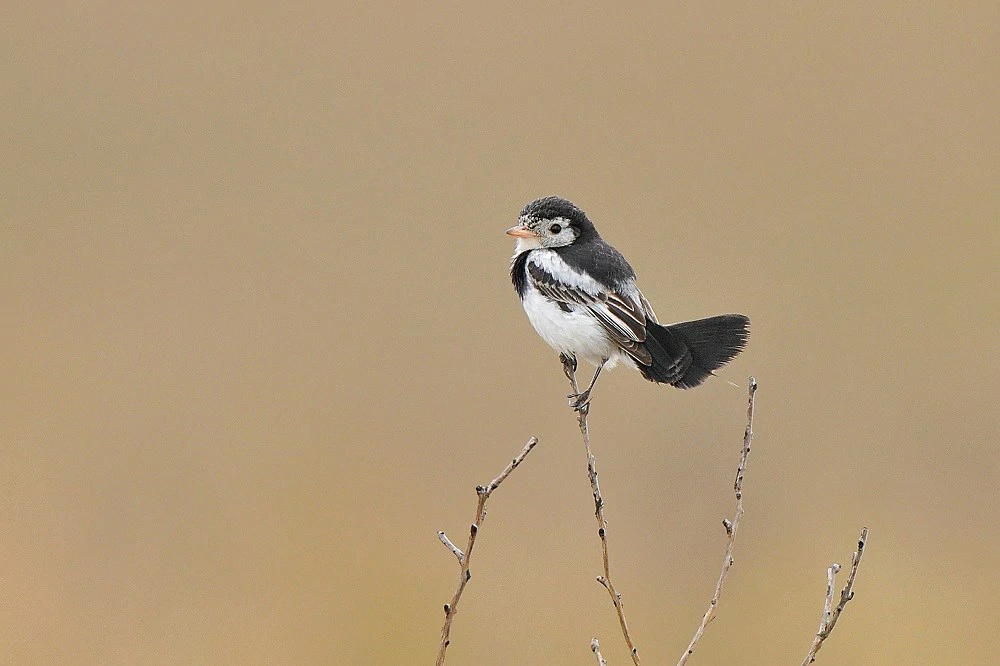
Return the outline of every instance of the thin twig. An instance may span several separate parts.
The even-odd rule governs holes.
[[[597,659],[599,666],[607,666],[607,663],[600,651],[600,647],[597,638],[592,638],[591,648],[595,655]]]
[[[833,630],[841,614],[848,602],[852,600],[854,596],[853,589],[857,574],[864,552],[868,535],[868,529],[863,527],[859,538],[857,550],[853,553],[851,569],[847,583],[841,592],[839,602],[835,608],[832,607],[836,575],[841,569],[840,565],[835,563],[828,568],[828,583],[823,614],[811,647],[801,666],[807,666],[813,663],[823,643]]]
[[[439,531],[438,534],[439,539],[456,557],[461,566],[464,556],[463,552],[450,540],[444,531]]]
[[[699,626],[685,651],[678,662],[678,666],[683,666],[694,651],[709,623],[716,617],[716,611],[726,578],[734,561],[732,556],[735,538],[744,512],[742,504],[742,486],[753,437],[752,427],[754,410],[754,398],[757,387],[756,380],[750,376],[748,384],[748,399],[747,422],[740,459],[734,484],[736,507],[733,520],[723,519],[723,525],[727,535],[727,546],[721,571],[709,606],[703,616]]]
[[[595,505],[595,514],[599,528],[598,533],[602,544],[604,575],[596,577],[598,581],[608,592],[617,613],[622,632],[635,665],[640,666],[638,650],[630,634],[623,606],[621,595],[616,589],[611,579],[607,537],[607,525],[603,511],[604,503],[599,487],[595,456],[591,452],[588,422],[589,402],[577,409],[578,423],[582,434],[587,456],[588,472],[592,488]],[[563,355],[562,359],[565,373],[571,384],[574,394],[580,393],[576,377],[576,360]]]
[[[450,632],[452,623],[458,609],[458,605],[466,585],[471,578],[470,562],[473,549],[479,529],[486,516],[486,503],[490,496],[518,465],[522,462],[538,441],[535,437],[531,437],[520,453],[508,463],[504,470],[486,486],[477,486],[476,490],[478,497],[475,521],[471,524],[468,543],[464,553],[452,542],[443,531],[438,532],[439,540],[457,557],[461,569],[458,587],[450,603],[444,604],[445,620],[441,633],[441,641],[436,666],[442,666],[445,661],[446,650],[450,644]]]

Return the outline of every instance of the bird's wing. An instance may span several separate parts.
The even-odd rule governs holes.
[[[544,295],[553,300],[571,307],[584,308],[592,314],[620,347],[637,361],[648,366],[653,362],[651,356],[642,344],[646,338],[647,309],[648,303],[636,287],[631,283],[616,289],[605,286],[588,277],[571,270],[576,279],[573,284],[557,278],[544,267],[533,261],[527,261],[527,276],[533,286]]]

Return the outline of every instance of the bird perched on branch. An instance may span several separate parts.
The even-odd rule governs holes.
[[[578,356],[597,367],[593,379],[585,391],[569,396],[573,409],[584,410],[603,367],[613,368],[619,362],[637,369],[648,380],[684,389],[698,386],[743,350],[749,335],[749,318],[736,313],[668,325],[659,324],[654,311],[636,285],[635,272],[622,255],[602,239],[585,212],[567,200],[552,195],[530,202],[520,213],[518,224],[505,232],[518,239],[511,265],[511,280],[530,321],[542,339],[561,354],[568,372],[575,372]]]

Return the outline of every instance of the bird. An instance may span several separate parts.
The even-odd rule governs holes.
[[[588,389],[568,396],[571,407],[579,412],[589,408],[592,392],[603,369],[615,367],[619,363],[637,369],[646,380],[685,389],[700,385],[745,348],[749,334],[749,318],[741,314],[728,314],[666,325],[660,324],[653,309],[637,286],[635,272],[620,252],[604,240],[584,211],[563,197],[547,196],[530,202],[521,210],[517,224],[505,232],[517,240],[510,268],[511,280],[529,320],[538,335],[560,355],[566,374],[575,382],[578,357],[597,367]]]

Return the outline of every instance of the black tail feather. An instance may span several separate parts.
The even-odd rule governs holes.
[[[695,387],[705,381],[714,371],[729,362],[745,348],[749,333],[749,319],[743,315],[730,314],[664,326],[652,323],[647,323],[645,346],[652,358],[651,366],[638,365],[645,378],[651,381],[670,384],[683,389]]]

